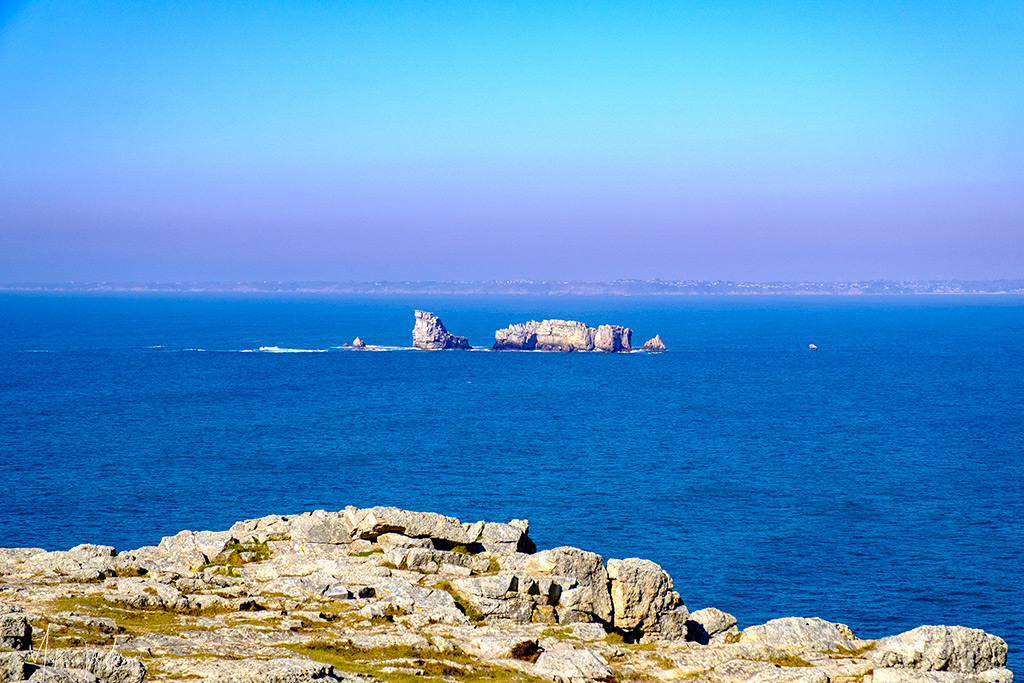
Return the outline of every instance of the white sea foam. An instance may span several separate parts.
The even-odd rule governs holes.
[[[243,352],[285,353],[323,353],[327,352],[327,349],[308,349],[288,348],[276,346],[262,346],[255,350],[244,350]]]

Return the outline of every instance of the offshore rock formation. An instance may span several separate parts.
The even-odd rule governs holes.
[[[658,335],[644,343],[641,350],[650,351],[665,351],[666,347],[659,335]]]
[[[627,352],[631,350],[631,329],[615,325],[602,325],[596,329],[589,327],[582,322],[554,319],[537,322],[533,320],[523,324],[515,324],[495,332],[494,350],[533,350],[569,352],[599,350],[609,352]]]
[[[431,350],[454,349],[466,350],[471,348],[466,337],[456,336],[449,333],[439,318],[430,312],[415,310],[415,323],[413,331],[413,346],[418,349]]]
[[[565,683],[684,680],[703,683],[1011,683],[1005,642],[983,631],[957,626],[926,626],[875,641],[858,639],[847,626],[818,618],[789,617],[738,630],[736,618],[711,606],[689,613],[667,573],[651,561],[636,558],[603,560],[600,555],[567,546],[536,552],[526,520],[466,523],[440,514],[385,507],[343,509],[240,521],[225,531],[183,531],[152,546],[118,553],[109,546],[81,545],[61,553],[29,548],[0,550],[0,682],[44,680],[63,683],[135,683],[192,679],[225,683],[340,681],[366,683],[391,680],[533,682],[539,679]]]
[[[357,335],[351,344],[352,348],[365,348],[366,346],[365,342]]]

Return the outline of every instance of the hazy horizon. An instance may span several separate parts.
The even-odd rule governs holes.
[[[1024,3],[867,2],[845,7],[808,2],[640,3],[221,3],[63,3],[48,1],[0,3],[0,282],[75,282],[586,280],[646,279],[769,282],[892,280],[996,280],[1024,278]]]

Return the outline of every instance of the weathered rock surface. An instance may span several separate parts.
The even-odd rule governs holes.
[[[225,683],[410,680],[547,680],[568,682],[686,680],[711,683],[1011,683],[1004,641],[982,631],[962,627],[926,626],[876,641],[859,640],[846,626],[816,618],[781,618],[738,631],[735,617],[712,607],[688,613],[668,574],[654,562],[637,558],[603,560],[600,555],[567,546],[536,552],[525,520],[467,523],[440,514],[385,507],[341,509],[240,521],[225,531],[179,532],[156,545],[118,553],[108,546],[78,546],[69,551],[47,552],[41,549],[0,549],[0,681],[120,683],[198,679]]]
[[[415,323],[413,331],[413,346],[418,349],[429,350],[458,349],[466,350],[471,348],[466,337],[456,336],[448,332],[439,317],[430,312],[415,310]]]
[[[617,325],[602,325],[596,329],[577,321],[554,319],[515,324],[495,332],[494,350],[532,350],[569,352],[601,350],[608,352],[627,352],[631,350],[631,330]]]
[[[597,329],[594,339],[594,345],[597,350],[608,352],[627,352],[631,351],[631,344],[632,330],[618,325],[601,325]]]
[[[365,348],[366,344],[358,335],[351,344],[352,348]]]
[[[740,634],[740,642],[751,642],[760,643],[790,653],[797,653],[806,651],[817,652],[831,652],[839,649],[854,650],[859,644],[847,637],[850,633],[847,627],[829,622],[819,618],[786,617],[769,621],[762,625],[753,626],[746,629]]]
[[[641,348],[646,351],[665,351],[666,347],[661,338],[660,335],[656,335],[655,337],[645,342]]]
[[[906,632],[878,640],[875,650],[867,656],[879,667],[897,667],[921,669],[928,671],[943,671],[973,673],[1006,666],[1007,645],[1002,639],[979,630],[957,626],[931,626],[925,625]]]
[[[685,634],[685,622],[688,615],[677,592],[672,590],[673,586],[670,576],[656,563],[638,558],[630,558],[625,560],[609,559],[607,566],[614,612],[614,628],[628,632],[638,632],[669,638],[677,638]]]

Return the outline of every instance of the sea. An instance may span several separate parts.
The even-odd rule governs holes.
[[[714,606],[736,615],[741,627],[784,616],[816,616],[848,624],[860,638],[876,638],[926,624],[956,624],[985,629],[1010,643],[1010,668],[1024,669],[1024,296],[691,296],[635,297],[361,296],[241,294],[5,294],[0,295],[0,546],[65,549],[83,542],[133,549],[185,529],[225,529],[239,518],[383,505],[439,512],[465,521],[527,519],[538,548],[573,545],[614,558],[643,557],[662,565],[690,610]],[[488,351],[498,327],[548,317],[630,326],[637,345],[659,333],[669,350],[623,354]],[[410,349],[414,308],[435,311],[452,333],[467,336],[477,350],[424,352]],[[341,347],[358,335],[370,345],[365,351]]]

